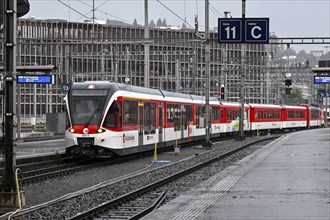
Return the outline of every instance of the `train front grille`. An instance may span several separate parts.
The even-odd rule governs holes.
[[[93,146],[94,146],[94,138],[77,138],[78,144],[79,147],[83,148],[87,148],[87,149]]]

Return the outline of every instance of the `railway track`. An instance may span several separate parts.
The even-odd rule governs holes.
[[[26,158],[17,160],[17,166],[20,170],[19,181],[21,184],[21,186],[26,186],[42,182],[63,176],[83,171],[94,168],[107,166],[124,162],[142,157],[145,157],[153,154],[153,152],[146,152],[142,153],[136,154],[117,158],[118,157],[113,158],[109,161],[110,160],[97,160],[79,161],[72,157],[66,157],[65,154],[58,154],[36,157]],[[2,180],[3,164],[1,164],[0,173],[0,181]],[[159,152],[167,151],[173,148],[164,148],[159,150]],[[197,145],[200,142],[196,142]],[[181,147],[185,147],[184,145]]]
[[[210,177],[213,174],[205,171],[212,170],[219,172],[214,168],[210,168],[210,165],[226,159],[233,155],[238,154],[248,147],[256,143],[256,141],[250,141],[237,147],[225,149],[221,148],[216,150],[208,151],[202,154],[171,164],[153,169],[146,170],[105,182],[96,186],[71,194],[43,205],[22,211],[10,219],[36,219],[43,215],[47,219],[101,219],[107,216],[115,215],[119,218],[122,212],[123,219],[134,219],[136,215],[150,211],[154,207],[159,205],[156,201],[164,201],[164,199],[154,199],[161,197],[154,194],[161,195],[161,192],[165,192],[169,199],[173,198],[177,193],[177,189],[173,186],[181,186],[185,191],[191,187],[185,185],[186,181],[190,183],[195,182],[202,181]],[[258,142],[269,140],[269,137],[258,139]],[[151,201],[147,206],[143,203],[147,201]],[[224,166],[215,165],[214,167],[218,167],[223,168]],[[179,180],[182,178],[187,178],[191,180]],[[229,161],[223,162],[226,164],[230,162],[230,158]],[[200,171],[207,166],[206,170]],[[274,135],[271,139],[278,137]],[[243,153],[242,157],[247,155]],[[149,204],[158,204],[153,206]]]
[[[57,169],[62,169],[69,166],[73,164],[74,159],[65,157],[65,155],[61,154],[53,154],[55,155],[50,155],[44,156],[19,159],[16,161],[17,167],[20,171],[22,174],[23,172],[25,177],[30,177],[39,173],[51,172]],[[1,162],[0,175],[0,180],[2,179],[3,167],[3,162]]]
[[[99,159],[85,161],[76,159],[71,157],[66,158],[64,154],[62,155],[58,154],[58,155],[45,156],[29,158],[22,159],[17,162],[18,166],[16,167],[20,169],[19,181],[22,186],[26,186],[42,182],[63,176],[99,167],[103,167],[108,166],[115,164],[121,163],[139,158],[148,156],[152,154],[152,152],[147,152],[145,153],[136,154],[123,157],[115,157],[110,160],[104,159],[105,160]],[[3,170],[4,169],[0,168],[1,175]],[[0,174],[0,182],[2,178]],[[162,150],[168,150],[167,148]]]

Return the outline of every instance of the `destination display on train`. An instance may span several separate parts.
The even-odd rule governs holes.
[[[314,83],[319,84],[325,84],[330,83],[330,75],[328,76],[314,76]]]
[[[51,75],[18,75],[17,78],[17,83],[22,84],[52,84],[53,82],[53,76]]]

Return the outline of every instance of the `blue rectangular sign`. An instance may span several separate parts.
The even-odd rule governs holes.
[[[221,43],[269,43],[269,18],[218,18],[218,42]]]
[[[20,84],[52,84],[53,82],[53,76],[51,75],[18,75],[17,78],[17,83]]]
[[[317,84],[326,84],[330,83],[330,76],[314,76],[314,83]]]
[[[246,43],[269,43],[269,18],[248,18],[246,19],[245,20],[245,25],[244,23],[245,29],[245,39]]]
[[[218,24],[218,30],[219,38],[219,42],[224,43],[238,43],[242,42],[242,29],[243,31],[242,24],[242,20],[240,19],[230,19],[224,18],[226,19],[219,19]]]

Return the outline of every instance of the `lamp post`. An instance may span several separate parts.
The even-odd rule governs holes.
[[[246,44],[242,44],[241,53],[241,71],[240,90],[240,103],[239,122],[239,133],[238,140],[243,140],[245,139],[244,130],[244,88],[246,69],[245,62]],[[242,16],[243,20],[245,17],[246,7],[246,0],[242,0]]]
[[[36,84],[33,84],[33,92],[34,90],[33,97],[33,117],[31,118],[32,130],[32,131],[36,132],[37,131],[36,126],[37,117],[37,113],[35,112],[37,112],[36,108],[37,110],[36,104],[37,100],[36,96],[37,98],[36,89],[37,91]],[[39,65],[37,63],[37,48],[38,50],[37,46],[34,46],[35,53],[34,56],[34,64],[35,66]]]

